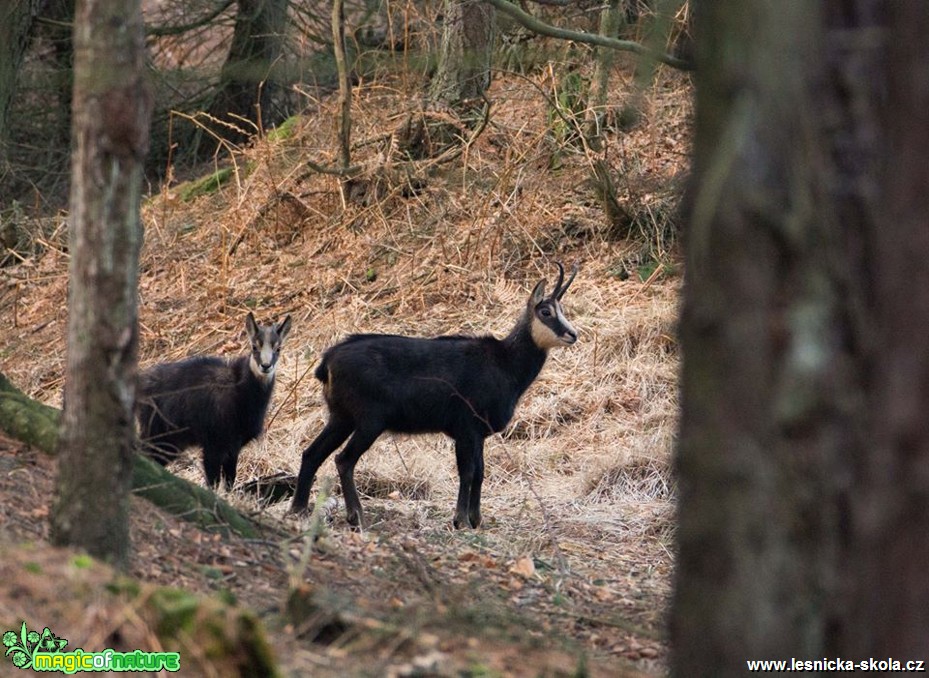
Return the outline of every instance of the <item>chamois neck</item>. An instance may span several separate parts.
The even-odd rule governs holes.
[[[508,361],[520,390],[524,391],[538,375],[544,365],[547,355],[547,350],[538,346],[533,339],[531,329],[531,317],[524,313],[510,333],[503,341],[508,354]]]

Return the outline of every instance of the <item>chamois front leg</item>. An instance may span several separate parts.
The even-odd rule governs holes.
[[[233,488],[235,482],[237,470],[237,463],[240,450],[234,447],[229,449],[226,453],[222,463],[222,475],[225,487],[228,491]]]
[[[455,439],[457,465],[459,477],[459,489],[455,515],[452,523],[457,530],[466,527],[478,527],[481,521],[480,508],[480,499],[481,485],[483,478],[483,439],[469,434],[463,434]],[[476,496],[476,504],[471,503]]]
[[[475,445],[474,458],[475,462],[474,467],[474,471],[470,492],[469,515],[470,523],[472,528],[478,528],[482,522],[482,518],[480,509],[481,499],[481,492],[484,475],[484,439],[480,438]]]
[[[225,454],[224,447],[215,443],[206,443],[203,447],[203,463],[206,480],[209,487],[214,490],[218,487],[221,473],[222,466]]]

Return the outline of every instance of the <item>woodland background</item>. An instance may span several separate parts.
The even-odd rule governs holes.
[[[25,619],[88,647],[179,648],[190,675],[656,675],[744,675],[747,659],[926,658],[929,592],[921,565],[929,554],[929,433],[925,421],[929,368],[925,196],[929,90],[929,10],[918,2],[571,2],[315,3],[274,0],[145,4],[137,17],[125,3],[21,0],[3,8],[0,74],[2,314],[10,320],[0,349],[5,437],[0,439],[4,554],[0,620],[13,630]],[[582,264],[565,306],[581,341],[552,355],[503,435],[487,440],[486,528],[455,532],[448,520],[456,486],[451,444],[440,437],[385,437],[363,458],[358,479],[372,525],[360,534],[344,525],[331,461],[321,470],[317,518],[297,520],[248,491],[249,481],[290,475],[326,416],[311,370],[323,349],[350,332],[505,334],[538,278],[551,278],[554,260]],[[243,318],[250,309],[264,322],[294,316],[265,436],[240,458],[240,486],[217,499],[204,490],[196,452],[158,476],[133,457],[131,416],[100,407],[101,434],[77,440],[93,427],[70,395],[62,427],[61,475],[54,456],[63,388],[75,394],[75,300],[95,236],[125,244],[125,277],[113,300],[89,293],[87,304],[131,322],[138,299],[138,333],[99,335],[86,346],[114,364],[112,403],[140,365],[202,353],[234,355],[243,350]],[[126,96],[80,98],[100,82],[81,57],[82,33],[105,7],[125,13],[129,44],[110,55]],[[95,547],[66,530],[93,500],[68,501],[83,470],[112,475],[82,486],[113,511],[99,525],[124,526],[126,536]],[[117,159],[128,182],[99,220],[76,188],[96,158]],[[95,560],[46,543],[81,543],[128,574],[127,580]]]

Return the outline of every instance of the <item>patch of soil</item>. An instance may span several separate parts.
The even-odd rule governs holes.
[[[668,600],[671,557],[663,536],[644,535],[607,521],[573,522],[562,518],[539,536],[537,549],[517,559],[503,557],[505,532],[493,526],[476,531],[452,531],[442,508],[418,499],[419,511],[404,510],[410,502],[367,499],[369,530],[353,532],[339,514],[314,541],[295,521],[279,523],[293,536],[287,540],[226,538],[203,531],[157,509],[140,498],[133,498],[131,517],[132,558],[129,574],[139,580],[234,598],[257,613],[268,630],[270,643],[284,675],[345,676],[605,676],[653,674],[663,670],[667,653],[662,616]],[[31,549],[30,562],[59,559],[61,550],[45,546],[55,471],[54,460],[0,434],[0,542],[5,546],[0,564],[14,571],[0,590],[0,623],[20,625],[11,615],[24,604],[11,598],[17,589],[15,578],[28,573],[9,567],[19,549]],[[26,607],[30,624],[52,626],[69,600],[86,622],[99,612],[75,590],[54,590],[55,607],[38,599]]]

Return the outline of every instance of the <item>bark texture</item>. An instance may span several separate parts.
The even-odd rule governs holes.
[[[56,500],[52,515],[51,537],[54,543],[84,547],[90,554],[123,566],[128,559],[128,497],[131,481],[135,432],[133,415],[134,387],[137,352],[137,289],[138,259],[142,236],[139,215],[142,163],[148,147],[151,98],[146,80],[143,26],[139,0],[83,0],[77,3],[74,38],[75,52],[72,179],[71,194],[68,348]]]
[[[442,42],[437,70],[432,80],[430,95],[431,100],[457,107],[463,103],[479,101],[490,84],[490,67],[495,34],[495,15],[493,7],[480,0],[445,0]]]
[[[679,562],[672,616],[673,674],[681,676],[742,676],[750,659],[924,658],[929,630],[929,581],[920,565],[929,559],[929,347],[929,239],[923,202],[929,186],[929,49],[922,37],[929,28],[929,4],[915,3],[736,0],[695,3],[698,66],[695,162],[687,237],[687,271],[681,327],[683,360],[680,445]]]

